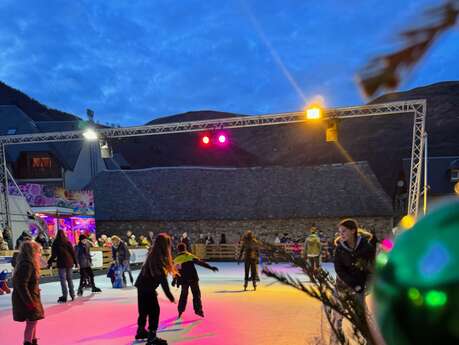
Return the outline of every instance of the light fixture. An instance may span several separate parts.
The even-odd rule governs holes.
[[[321,118],[322,116],[322,110],[320,107],[314,106],[312,107],[308,107],[306,110],[306,118],[309,120],[316,120]]]
[[[96,131],[92,128],[87,128],[83,133],[84,138],[89,141],[94,141],[98,139],[98,135]]]

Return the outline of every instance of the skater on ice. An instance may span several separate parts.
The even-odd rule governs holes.
[[[177,272],[174,265],[171,252],[171,240],[170,236],[164,233],[157,234],[157,236],[152,247],[135,283],[138,295],[138,314],[136,340],[144,339],[148,339],[147,345],[166,345],[167,341],[157,337],[157,332],[159,323],[160,307],[156,290],[160,284],[170,302],[175,303],[175,299],[170,290],[167,279],[167,275],[176,276]],[[148,332],[145,328],[148,320]]]
[[[215,272],[219,271],[217,267],[208,264],[187,251],[187,247],[185,243],[178,243],[178,254],[174,260],[174,262],[179,273],[174,279],[172,286],[181,287],[181,293],[178,306],[178,317],[180,318],[184,311],[185,311],[187,302],[189,289],[191,290],[193,297],[193,306],[195,314],[204,317],[201,298],[201,294],[199,284],[199,277],[195,265],[202,266]]]

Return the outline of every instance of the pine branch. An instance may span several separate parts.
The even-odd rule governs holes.
[[[263,243],[263,254],[268,257],[273,261],[278,261],[289,262],[295,267],[301,269],[304,274],[309,277],[310,284],[304,284],[301,280],[290,275],[275,271],[268,268],[263,268],[263,273],[268,276],[283,284],[294,288],[321,302],[324,307],[325,314],[333,332],[342,345],[348,345],[349,343],[343,331],[335,326],[333,322],[333,313],[337,313],[350,322],[352,326],[353,336],[362,345],[375,345],[366,316],[364,307],[354,294],[349,292],[337,293],[335,287],[336,281],[330,274],[321,268],[315,269],[310,265],[308,261],[301,257],[296,257],[290,254],[283,249],[268,243]]]
[[[401,49],[390,54],[380,56],[375,58],[370,61],[358,77],[358,83],[366,97],[371,97],[376,94],[382,89],[396,89],[400,84],[404,74],[409,72],[422,58],[433,44],[437,41],[440,35],[455,25],[459,16],[459,0],[451,0],[444,4],[426,11],[424,15],[424,25],[420,27],[402,32],[400,35],[404,42]]]

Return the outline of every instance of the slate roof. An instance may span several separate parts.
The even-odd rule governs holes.
[[[95,192],[96,220],[176,220],[220,220],[271,219],[322,217],[371,216],[392,216],[393,212],[390,200],[366,162],[347,164],[325,165],[311,167],[216,168],[202,167],[174,167],[119,171],[105,171],[98,174],[88,187]]]

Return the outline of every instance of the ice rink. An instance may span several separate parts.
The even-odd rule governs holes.
[[[283,345],[302,345],[313,343],[314,337],[320,335],[321,311],[319,303],[300,292],[282,285],[262,276],[260,284],[255,292],[249,284],[249,291],[243,292],[243,266],[235,263],[215,263],[220,270],[216,273],[199,268],[202,296],[205,318],[198,317],[193,313],[191,293],[188,300],[187,309],[181,319],[177,319],[177,304],[170,303],[164,296],[162,290],[158,289],[161,308],[159,336],[167,340],[169,344],[198,345],[264,345],[268,344]],[[96,283],[104,292],[92,295],[87,289],[84,296],[62,305],[55,302],[61,294],[59,282],[41,284],[41,295],[45,310],[45,319],[40,321],[38,325],[39,345],[64,345],[69,344],[94,345],[111,344],[128,345],[145,343],[134,341],[137,313],[137,299],[136,288],[129,286],[123,289],[113,289],[108,278],[104,276],[97,276]],[[0,345],[22,344],[23,323],[13,322],[12,317],[10,295],[2,295],[0,299]],[[296,274],[302,279],[307,278],[296,270],[285,265],[279,264],[269,266],[274,269]],[[173,293],[178,301],[179,289],[172,288]],[[74,280],[76,288],[78,281]]]

